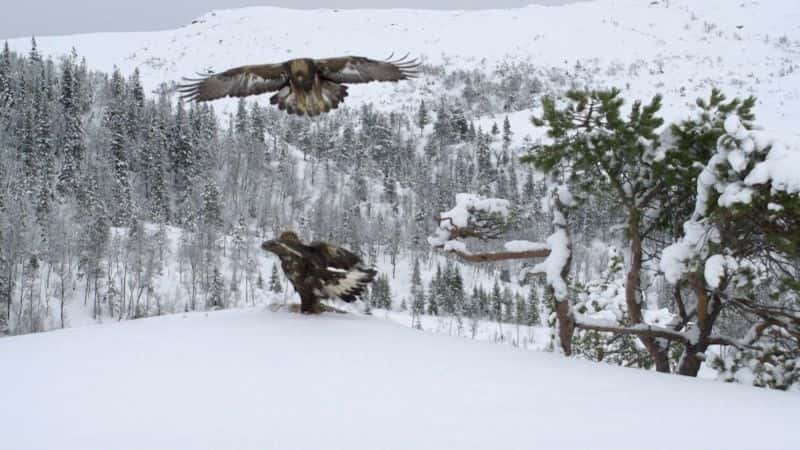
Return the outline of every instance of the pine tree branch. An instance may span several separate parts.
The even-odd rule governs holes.
[[[608,332],[619,334],[627,334],[655,338],[661,338],[669,340],[674,340],[686,343],[690,341],[685,334],[668,329],[651,325],[644,325],[636,327],[625,327],[613,326],[589,323],[576,320],[575,323],[576,328],[595,331]]]
[[[550,249],[544,249],[516,252],[507,251],[503,252],[477,253],[469,253],[454,249],[452,249],[447,251],[453,253],[463,260],[470,262],[492,262],[519,259],[544,258],[548,257],[550,253]],[[437,248],[442,248],[441,246]]]

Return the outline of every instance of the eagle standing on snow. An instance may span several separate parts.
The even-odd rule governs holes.
[[[357,56],[348,56],[335,58],[317,59],[301,58],[274,64],[254,65],[238,67],[197,79],[183,79],[188,82],[178,87],[184,101],[209,101],[229,96],[234,97],[241,97],[277,91],[270,99],[270,103],[291,114],[315,116],[336,108],[348,94],[347,87],[342,83],[365,83],[373,81],[397,81],[415,78],[419,64],[416,60],[408,60],[404,57],[393,61],[379,61]]]
[[[358,256],[342,248],[318,241],[306,245],[302,243],[296,233],[286,230],[275,240],[265,241],[262,245],[262,249],[274,253],[280,258],[282,268],[301,298],[301,313],[320,313],[320,300],[326,298],[339,298],[346,302],[354,302],[373,280],[377,273],[374,269],[366,267]]]

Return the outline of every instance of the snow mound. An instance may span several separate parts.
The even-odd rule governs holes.
[[[614,367],[457,338],[426,334],[375,318],[334,314],[312,317],[254,309],[170,316],[0,339],[0,385],[6,386],[0,411],[0,430],[4,448],[19,450],[34,449],[259,449],[515,449],[541,446],[550,449],[641,449],[644,441],[652,448],[680,448],[690,441],[692,448],[758,449],[800,449],[800,435],[796,431],[800,403],[785,393]],[[703,427],[686,427],[686,423],[704,423]]]

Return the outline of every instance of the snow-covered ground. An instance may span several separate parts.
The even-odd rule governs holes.
[[[3,449],[154,449],[514,449],[527,448],[568,449],[800,449],[800,435],[797,431],[800,404],[794,396],[766,390],[620,368],[466,340],[422,333],[375,318],[335,314],[312,317],[255,309],[169,316],[0,339],[0,386],[4,386],[0,422]]]

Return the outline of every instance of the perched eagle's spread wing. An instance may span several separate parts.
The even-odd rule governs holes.
[[[195,79],[185,78],[186,83],[179,86],[178,90],[181,94],[182,99],[190,101],[204,101],[213,100],[225,97],[241,97],[260,94],[278,90],[286,84],[289,78],[282,64],[267,64],[263,65],[253,65],[234,68],[217,74],[212,74]]]
[[[365,266],[358,256],[344,249],[322,242],[313,242],[307,246],[311,250],[313,273],[321,282],[324,296],[334,298],[339,298],[347,302],[355,301],[372,281],[377,273],[374,269]]]
[[[392,61],[380,61],[358,56],[343,57],[322,59],[316,61],[317,68],[324,78],[337,83],[364,83],[374,81],[396,81],[414,78],[418,73],[419,63],[413,59],[408,61],[405,57]]]

